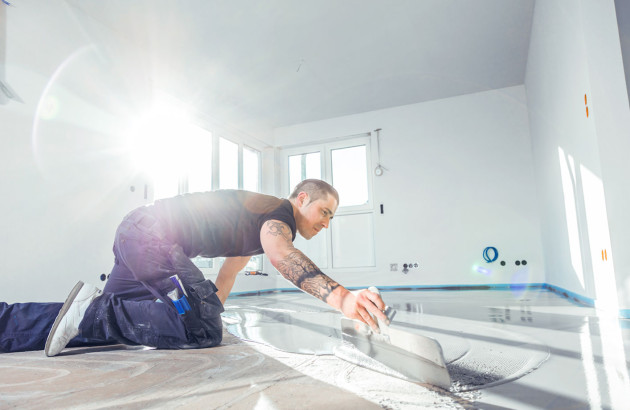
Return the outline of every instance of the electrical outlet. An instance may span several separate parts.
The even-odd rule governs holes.
[[[390,271],[398,271],[398,264],[396,263],[390,263]]]
[[[404,273],[408,273],[411,269],[415,269],[419,267],[419,263],[417,262],[411,262],[409,263],[403,263],[403,268],[402,272]]]

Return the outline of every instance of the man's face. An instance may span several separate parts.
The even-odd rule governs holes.
[[[336,211],[338,204],[334,197],[330,195],[326,197],[311,201],[309,195],[303,192],[298,195],[296,203],[298,207],[298,217],[296,221],[298,231],[306,240],[310,239],[319,233],[322,229],[327,228]]]

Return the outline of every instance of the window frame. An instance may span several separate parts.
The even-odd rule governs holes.
[[[281,195],[288,197],[294,187],[289,187],[289,156],[304,154],[320,152],[321,179],[329,183],[333,183],[332,154],[333,150],[365,145],[366,149],[366,172],[368,195],[368,200],[367,204],[339,207],[335,215],[339,216],[359,214],[369,214],[376,215],[375,203],[376,203],[373,187],[374,176],[372,171],[375,160],[372,155],[373,133],[366,133],[342,138],[337,138],[314,143],[307,143],[296,145],[281,147],[281,166],[280,185]],[[326,263],[319,267],[334,274],[360,272],[377,268],[376,266],[334,267],[332,229],[323,230],[325,237]],[[374,248],[374,263],[376,264],[376,248]],[[375,247],[376,243],[372,237]]]
[[[364,137],[359,137],[327,144],[325,144],[326,150],[327,161],[330,167],[330,171],[329,183],[334,184],[333,177],[332,151],[338,149],[345,149],[360,146],[366,146],[366,178],[368,199],[367,203],[359,205],[339,206],[337,213],[339,215],[366,212],[370,212],[374,210],[373,180],[372,176],[371,167],[372,160],[370,146],[370,136],[366,136]]]
[[[281,186],[282,195],[288,197],[294,188],[289,186],[289,158],[290,156],[320,152],[321,179],[331,184],[333,183],[332,166],[332,151],[338,149],[350,148],[360,146],[366,146],[366,172],[368,195],[368,202],[365,204],[339,207],[336,214],[354,213],[363,211],[370,212],[374,210],[374,201],[372,169],[371,134],[360,135],[317,144],[306,144],[282,148],[282,163]]]

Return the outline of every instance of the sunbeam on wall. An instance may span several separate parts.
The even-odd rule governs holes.
[[[576,197],[576,177],[574,160],[572,156],[566,154],[562,148],[558,146],[559,162],[561,173],[568,235],[568,239],[571,257],[571,262],[577,277],[583,289],[585,288],[584,273],[581,250]]]
[[[584,290],[592,286],[594,294],[595,306],[605,312],[617,314],[619,309],[607,212],[606,207],[604,186],[601,178],[583,164],[577,164],[574,158],[558,146],[559,163],[563,189],[568,238],[572,265],[576,276]],[[589,282],[584,278],[593,278]],[[585,249],[588,253],[584,254]]]
[[[585,209],[594,279],[596,294],[596,307],[616,315],[619,309],[610,236],[603,183],[601,179],[583,165],[579,165],[583,183]]]

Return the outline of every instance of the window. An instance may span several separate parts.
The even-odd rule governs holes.
[[[248,147],[243,147],[243,189],[254,192],[260,192],[260,152]]]
[[[181,125],[179,131],[182,135],[171,133],[167,133],[163,129],[161,134],[156,131],[145,136],[142,142],[143,160],[146,164],[144,168],[152,176],[154,188],[153,200],[175,196],[184,193],[210,190],[212,186],[212,133],[194,124]],[[154,139],[150,139],[150,135],[155,135]]]
[[[212,134],[208,132],[206,138],[198,138],[195,145],[195,151],[192,155],[192,161],[188,162],[187,183],[187,188],[184,192],[202,192],[212,190],[212,184],[213,168],[212,163],[213,145]]]
[[[127,139],[127,149],[139,172],[150,176],[153,181],[152,199],[155,200],[191,192],[207,191],[220,188],[245,189],[260,192],[261,153],[254,149],[215,135],[206,129],[195,124],[187,113],[189,111],[180,102],[166,95],[160,95],[153,106],[129,129]],[[198,257],[192,260],[201,269],[217,270],[222,261]],[[262,257],[254,257],[246,269],[259,270],[262,266]]]
[[[239,145],[224,138],[219,138],[219,189],[239,189]]]
[[[317,266],[323,269],[355,269],[375,266],[374,237],[374,211],[372,197],[370,163],[370,134],[361,137],[343,140],[325,144],[283,149],[284,163],[283,190],[288,196],[297,184],[305,179],[314,178],[326,180],[336,188],[340,196],[340,203],[330,228],[308,241],[298,236],[294,245],[309,256]]]
[[[363,205],[367,204],[369,199],[368,192],[368,175],[366,149],[366,145],[352,147],[335,149],[331,149],[332,180],[332,184],[338,191],[340,195],[340,207]]]
[[[154,200],[175,196],[179,194],[179,178],[176,174],[171,175],[165,174],[158,178],[154,178]]]
[[[214,258],[206,258],[199,256],[195,257],[190,260],[199,268],[213,268],[214,264]]]
[[[308,153],[289,156],[289,189],[292,191],[298,183],[306,179],[322,179],[321,166],[321,152],[314,152],[312,153]]]
[[[180,168],[171,172],[162,172],[154,177],[154,199],[166,198],[189,192],[202,192],[217,189],[244,189],[255,192],[260,192],[261,164],[261,154],[258,150],[234,142],[222,137],[214,137],[211,132],[196,126],[194,132],[187,132],[187,150],[184,154],[187,160],[182,162]],[[207,272],[217,272],[221,265],[224,258],[209,258],[197,257],[192,259],[193,263],[198,267]],[[263,265],[262,254],[251,258],[245,270],[261,270]],[[213,145],[218,152],[218,161],[213,161]]]
[[[255,192],[260,192],[261,178],[260,172],[261,166],[261,156],[260,152],[254,149],[244,146],[243,151],[242,169],[243,181],[242,188],[245,190]],[[245,268],[246,271],[258,271],[262,270],[263,264],[263,255],[252,256]]]

